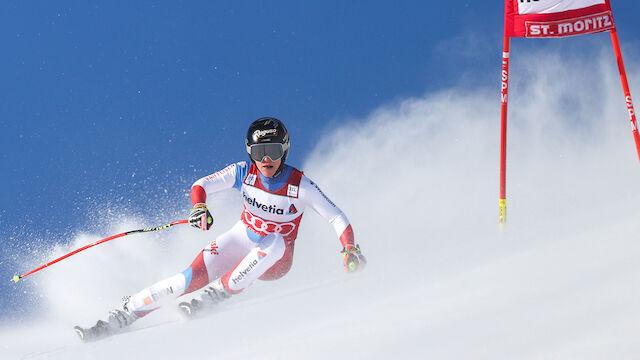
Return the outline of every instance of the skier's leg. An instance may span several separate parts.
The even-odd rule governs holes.
[[[245,257],[237,263],[235,267],[222,276],[220,283],[229,294],[237,294],[250,285],[274,265],[277,261],[281,259],[285,253],[286,246],[283,237],[279,234],[271,234],[261,239],[255,248],[251,249]]]
[[[238,221],[233,227],[223,234],[219,236],[200,253],[189,267],[183,273],[188,281],[184,294],[190,293],[203,287],[213,281],[218,279],[234,267],[255,245],[246,234],[246,228],[242,222]]]
[[[188,302],[183,302],[178,305],[187,317],[193,317],[204,308],[208,308],[231,296],[240,292],[255,280],[274,267],[287,252],[285,242],[282,236],[278,234],[272,234],[265,237],[256,234],[241,224],[239,228],[242,232],[237,232],[238,237],[235,241],[249,247],[241,259],[229,267],[225,262],[225,267],[220,266],[216,268],[207,266],[210,279],[217,279],[207,286],[199,298],[195,298]],[[283,262],[287,270],[290,266],[290,262]],[[226,273],[220,273],[226,269]]]
[[[217,279],[230,269],[241,259],[246,255],[253,245],[247,242],[244,225],[240,222],[229,230],[219,236],[199,253],[189,267],[182,272],[160,281],[132,296],[126,304],[133,315],[137,318],[141,317],[160,307],[169,301],[173,301],[180,296],[195,291],[209,284],[211,280]]]
[[[138,318],[146,315],[152,311],[157,309],[163,305],[166,301],[174,299],[183,293],[186,287],[186,280],[183,273],[179,273],[157,282],[151,286],[143,289],[137,293],[131,296],[126,304],[129,310]]]
[[[180,273],[160,281],[128,298],[122,306],[109,312],[106,317],[106,321],[100,320],[92,327],[88,328],[84,328],[77,326],[74,328],[83,341],[91,341],[100,339],[120,331],[134,322],[141,317],[160,307],[163,302],[168,299],[174,298],[185,290],[185,277]]]
[[[268,281],[276,280],[281,278],[288,273],[292,265],[293,260],[294,246],[294,241],[288,242],[285,240],[286,244],[286,248],[283,256],[272,266],[264,273],[259,277],[259,280]]]
[[[198,255],[189,267],[184,271],[156,283],[140,291],[127,299],[121,307],[111,311],[107,315],[106,321],[100,320],[92,327],[86,329],[76,325],[75,330],[83,341],[90,341],[99,339],[117,332],[131,324],[139,318],[157,309],[165,303],[174,300],[181,295],[194,291],[208,284],[211,279],[218,279],[242,259],[256,245],[247,237],[246,228],[241,222],[238,223],[228,231],[221,235],[203,250]],[[214,292],[206,292],[209,298],[213,298]]]
[[[240,221],[233,228],[221,235],[202,251],[198,255],[189,267],[184,271],[156,283],[149,287],[143,289],[127,299],[121,307],[111,311],[107,314],[106,321],[99,320],[97,324],[90,328],[75,327],[82,340],[94,340],[115,333],[168,302],[172,302],[179,296],[196,290],[208,284],[211,279],[217,279],[227,272],[256,245],[247,238],[246,229]]]

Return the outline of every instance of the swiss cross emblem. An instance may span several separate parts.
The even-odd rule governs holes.
[[[246,177],[245,182],[245,184],[252,185],[252,186],[254,185],[257,178],[258,177],[254,174],[250,174]]]

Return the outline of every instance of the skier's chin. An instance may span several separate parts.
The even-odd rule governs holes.
[[[278,161],[265,163],[261,162],[257,162],[258,168],[263,176],[268,177],[273,177],[275,174],[280,164],[280,160],[278,160]]]
[[[274,176],[276,170],[274,166],[272,165],[265,165],[260,168],[261,170],[262,175],[268,177],[273,177],[273,174]]]

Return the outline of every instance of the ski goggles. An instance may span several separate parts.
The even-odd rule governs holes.
[[[249,147],[249,153],[252,160],[258,162],[262,162],[265,157],[269,157],[272,161],[276,161],[282,158],[284,154],[284,149],[282,144],[278,143],[264,143],[260,144],[254,144]]]

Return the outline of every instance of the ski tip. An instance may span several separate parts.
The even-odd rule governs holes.
[[[85,336],[84,329],[79,326],[74,326],[74,329],[80,340],[84,342],[86,341],[85,338]]]
[[[22,278],[18,275],[15,275],[10,281],[14,282],[15,283],[16,283]]]
[[[190,303],[188,302],[181,302],[178,306],[179,310],[180,309],[183,316],[188,319],[192,317],[194,312],[192,307]]]

